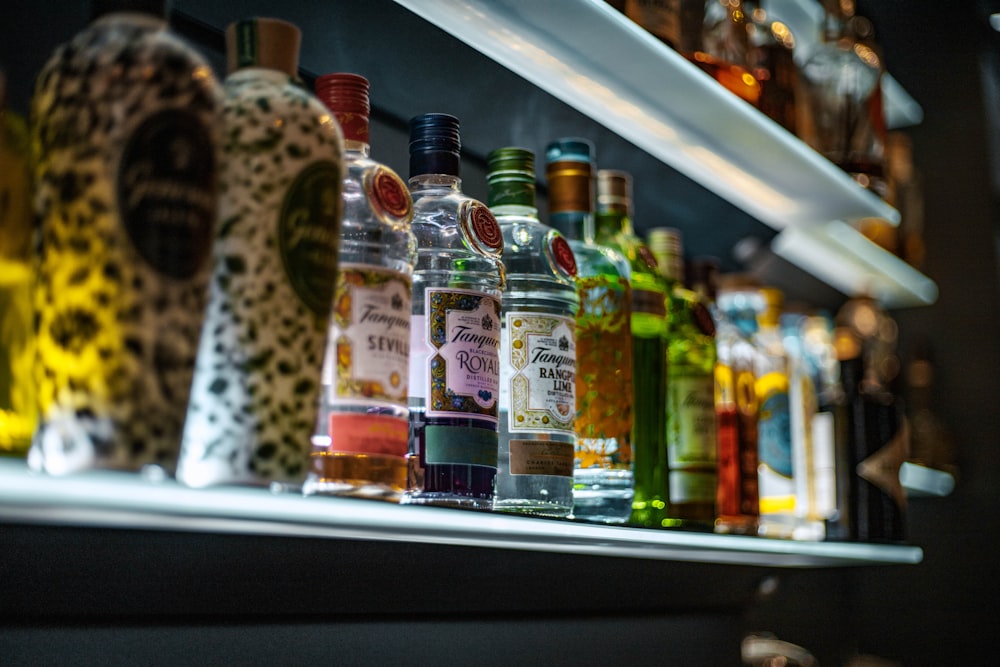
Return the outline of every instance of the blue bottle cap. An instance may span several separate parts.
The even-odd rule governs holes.
[[[442,174],[458,176],[460,167],[460,155],[461,145],[459,123],[458,119],[452,115],[441,113],[427,113],[410,119],[410,177],[425,174]]]
[[[589,139],[571,137],[556,140],[549,143],[546,149],[547,162],[564,161],[584,162],[591,163],[595,162],[596,152],[594,144]]]

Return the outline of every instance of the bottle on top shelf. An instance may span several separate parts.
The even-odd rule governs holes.
[[[906,381],[907,414],[911,427],[911,443],[909,461],[919,465],[947,472],[953,475],[957,473],[955,443],[953,433],[948,425],[934,408],[934,381],[935,367],[932,350],[927,340],[918,340],[914,347],[906,368]]]
[[[494,150],[488,156],[489,204],[503,232],[506,284],[503,295],[500,364],[499,454],[495,510],[564,518],[572,512],[575,439],[573,427],[576,408],[576,338],[575,323],[579,302],[575,281],[577,269],[575,257],[564,235],[539,221],[535,201],[534,153],[523,148],[507,147]]]
[[[412,273],[416,247],[410,224],[413,213],[412,199],[404,181],[390,168],[371,158],[369,136],[369,80],[354,73],[333,73],[316,79],[316,94],[336,118],[345,137],[345,157],[343,189],[344,208],[339,245],[338,272],[333,297],[333,310],[322,372],[322,392],[309,472],[303,489],[306,494],[344,495],[398,501],[406,488],[408,437],[408,395]]]
[[[298,27],[277,19],[251,18],[230,24],[226,33],[228,72],[225,82],[225,135],[222,189],[206,324],[199,350],[177,477],[182,483],[197,487],[218,484],[268,485],[274,483],[297,487],[306,477],[320,394],[320,380],[337,270],[337,250],[342,209],[343,139],[339,126],[325,107],[296,81],[300,34]]]
[[[136,471],[148,465],[174,473],[204,314],[211,266],[212,235],[216,216],[220,133],[220,89],[208,63],[169,30],[163,2],[94,1],[92,22],[53,54],[38,76],[31,114],[35,188],[34,211],[40,234],[37,282],[34,300],[38,353],[35,378],[41,417],[28,458],[30,466],[56,475],[94,467]]]
[[[757,105],[760,111],[793,134],[797,133],[800,95],[799,68],[794,57],[795,38],[788,26],[782,22],[774,20],[762,6],[761,0],[743,0],[748,38],[748,68],[760,85],[760,93]]]
[[[460,131],[457,117],[434,112],[410,119],[410,186],[414,208],[412,227],[417,242],[417,259],[413,279],[409,396],[410,428],[408,486],[403,502],[489,510],[493,508],[498,457],[499,351],[504,270],[501,259],[504,243],[500,227],[488,206],[463,194],[460,175]]]
[[[578,519],[609,523],[625,523],[630,517],[634,492],[632,462],[632,346],[630,316],[631,293],[629,262],[617,251],[596,243],[594,215],[594,145],[586,139],[566,138],[548,144],[546,175],[549,188],[550,224],[566,236],[577,261],[579,308],[576,320],[577,356],[575,433],[576,437],[573,516]]]

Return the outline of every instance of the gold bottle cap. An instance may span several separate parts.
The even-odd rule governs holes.
[[[630,213],[632,198],[632,177],[626,172],[618,170],[600,169],[597,174],[597,210],[601,212]]]
[[[547,163],[546,174],[549,191],[549,209],[551,213],[576,211],[589,212],[593,211],[593,188],[592,167],[589,162],[572,161],[568,160],[563,160]]]
[[[301,40],[301,32],[297,26],[279,19],[257,17],[234,22],[228,26],[226,32],[226,44],[227,68],[230,73],[246,67],[257,67],[281,71],[292,77],[297,77],[299,55]]]

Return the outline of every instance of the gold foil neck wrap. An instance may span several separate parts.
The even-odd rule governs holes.
[[[594,194],[593,174],[591,164],[586,162],[568,161],[558,161],[547,164],[546,173],[548,188],[549,208],[550,212],[583,211],[589,212],[593,210]]]
[[[603,212],[630,213],[632,194],[632,188],[631,177],[627,172],[615,170],[600,169],[597,175],[597,210]]]
[[[257,67],[281,71],[292,77],[297,77],[301,39],[301,30],[293,24],[279,19],[269,18],[253,18],[234,22],[228,26],[226,32],[226,45],[227,71],[231,73],[244,67]]]

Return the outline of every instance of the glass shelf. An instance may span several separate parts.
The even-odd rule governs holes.
[[[871,244],[860,261],[854,247],[866,240],[851,224],[841,224],[821,259],[811,256],[809,248],[832,238],[821,224],[839,221],[850,223],[869,216],[899,222],[898,212],[791,134],[725,88],[602,0],[549,0],[541,3],[518,0],[395,0],[402,5],[587,116],[780,233],[788,229],[802,230],[802,234],[787,234],[777,254],[851,297],[873,285],[878,291],[877,297],[889,308],[931,304],[938,297],[936,284],[886,251]],[[852,266],[853,275],[822,271],[831,262]],[[918,116],[911,99],[906,105],[910,117]]]
[[[901,467],[899,475],[901,483],[909,497],[945,497],[951,494],[955,485],[955,480],[953,475],[945,471],[930,468],[909,462],[904,462]]]
[[[168,480],[153,482],[138,475],[98,471],[60,478],[30,473],[22,461],[2,460],[0,464],[0,523],[87,526],[93,527],[239,534],[415,543],[686,562],[800,568],[885,564],[914,564],[922,561],[922,550],[916,546],[772,540],[762,538],[621,527],[427,507],[405,506],[366,500],[318,497],[243,488],[190,489]]]

